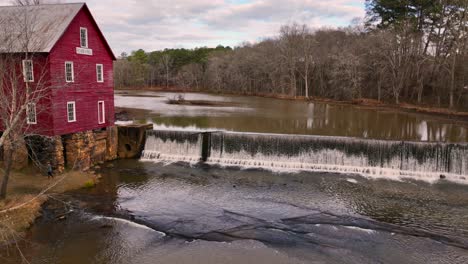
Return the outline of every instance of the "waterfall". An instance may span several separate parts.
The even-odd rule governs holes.
[[[455,144],[420,142],[410,142],[360,139],[354,138],[315,136],[264,134],[228,132],[204,133],[181,131],[149,131],[143,157],[147,160],[196,162],[203,160],[208,163],[229,166],[260,168],[275,170],[303,170],[353,174],[398,179],[406,177],[429,181],[437,180],[442,177],[456,182],[467,183],[468,171],[468,144]]]
[[[202,138],[200,133],[188,131],[171,131],[167,130],[157,131],[153,130],[151,131],[147,131],[146,141],[144,150],[142,154],[142,160],[178,161],[193,162],[200,162]]]

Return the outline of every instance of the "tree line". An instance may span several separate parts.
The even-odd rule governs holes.
[[[163,51],[147,52],[142,50],[134,51],[129,55],[123,54],[115,65],[115,75],[116,87],[171,86],[190,90],[256,95],[270,95],[294,97],[321,97],[343,100],[367,98],[396,103],[407,102],[454,108],[468,106],[468,27],[467,12],[468,0],[366,0],[366,19],[355,20],[350,27],[336,29],[326,28],[315,30],[306,25],[292,24],[283,26],[277,37],[267,39],[255,44],[246,43],[234,48],[227,47],[187,49],[167,49]]]
[[[198,88],[202,86],[202,79],[211,55],[218,54],[223,54],[226,52],[232,51],[232,47],[225,47],[221,45],[215,48],[209,48],[205,47],[193,49],[167,49],[160,51],[146,52],[142,49],[134,51],[130,54],[122,53],[114,67],[115,84],[117,88],[128,87],[157,86],[169,87],[170,86],[188,86]],[[190,83],[185,83],[188,79],[192,79]]]

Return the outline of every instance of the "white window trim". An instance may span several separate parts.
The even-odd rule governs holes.
[[[66,113],[67,115],[67,119],[69,123],[77,122],[76,121],[76,105],[75,101],[71,101],[67,102]],[[69,105],[73,105],[73,118],[75,119],[71,120],[69,118]]]
[[[23,72],[24,82],[34,82],[34,70],[33,61],[31,60],[23,60],[22,63],[23,68]],[[26,63],[29,62],[31,63],[31,78],[32,78],[31,80],[27,80],[26,67]]]
[[[28,103],[26,106],[27,125],[28,124],[37,124],[37,117],[36,104],[34,103]],[[34,120],[36,121],[32,122],[30,121],[29,116],[29,112],[31,104],[33,107],[34,105],[34,115],[35,113]]]
[[[105,102],[103,101],[98,101],[98,124],[104,124],[106,123],[105,108]],[[100,112],[102,109],[102,115],[103,119],[101,123],[100,116]],[[100,108],[100,103],[102,103],[102,108]]]
[[[96,64],[96,72],[97,82],[99,83],[103,83],[104,81],[104,71],[103,64]],[[99,80],[99,65],[101,68],[101,80]]]
[[[80,47],[83,48],[88,48],[89,45],[88,40],[88,32],[87,28],[83,27],[80,27]],[[81,33],[83,29],[85,31],[86,39],[86,46],[83,46],[81,40]]]
[[[74,81],[74,63],[70,61],[66,61],[65,64],[65,81],[68,83],[73,83]],[[73,80],[69,81],[67,78],[67,64],[71,64],[71,79]]]

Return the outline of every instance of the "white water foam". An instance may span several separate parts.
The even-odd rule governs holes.
[[[144,229],[157,233],[162,236],[166,236],[167,235],[163,232],[155,230],[147,226],[133,222],[132,221],[120,218],[113,217],[99,216],[94,216],[89,220],[94,221],[105,220],[113,222],[117,222],[134,227],[142,229]]]
[[[356,184],[359,182],[355,179],[348,178],[347,180],[346,178],[346,181],[351,183]]]
[[[156,160],[172,162],[182,161],[183,162],[197,162],[200,160],[201,152],[200,146],[201,142],[201,137],[197,133],[190,131],[183,134],[171,131],[173,135],[183,135],[177,138],[168,138],[164,139],[150,136],[146,138],[145,149],[142,154],[142,161]]]
[[[224,131],[228,131],[224,129],[210,128],[202,128],[195,126],[187,126],[183,127],[177,126],[173,126],[161,124],[153,124],[153,126],[154,130],[163,131],[179,131],[198,132],[207,132]]]
[[[375,234],[376,232],[375,230],[367,229],[354,226],[345,226],[345,228],[352,230],[363,232],[369,234]]]
[[[134,124],[134,121],[115,121],[115,125],[130,125]]]
[[[408,178],[433,183],[443,178],[456,183],[468,184],[467,178],[468,168],[468,146],[438,143],[402,142],[316,136],[302,136],[225,132],[209,134],[209,155],[206,162],[213,165],[244,168],[258,168],[280,172],[293,172],[306,171],[353,174],[374,178],[382,178],[400,181]],[[148,133],[145,149],[142,160],[161,162],[175,162],[179,161],[191,163],[201,162],[203,134],[196,131],[153,131]],[[354,179],[348,182],[357,183]]]

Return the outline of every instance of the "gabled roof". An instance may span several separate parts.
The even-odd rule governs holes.
[[[72,3],[68,4],[49,4],[25,6],[0,6],[0,53],[17,53],[24,52],[41,53],[39,52],[49,53],[66,31],[73,20],[80,11],[85,8],[89,11],[85,3]],[[116,58],[98,27],[99,32],[112,57]],[[93,18],[93,22],[97,26]]]

